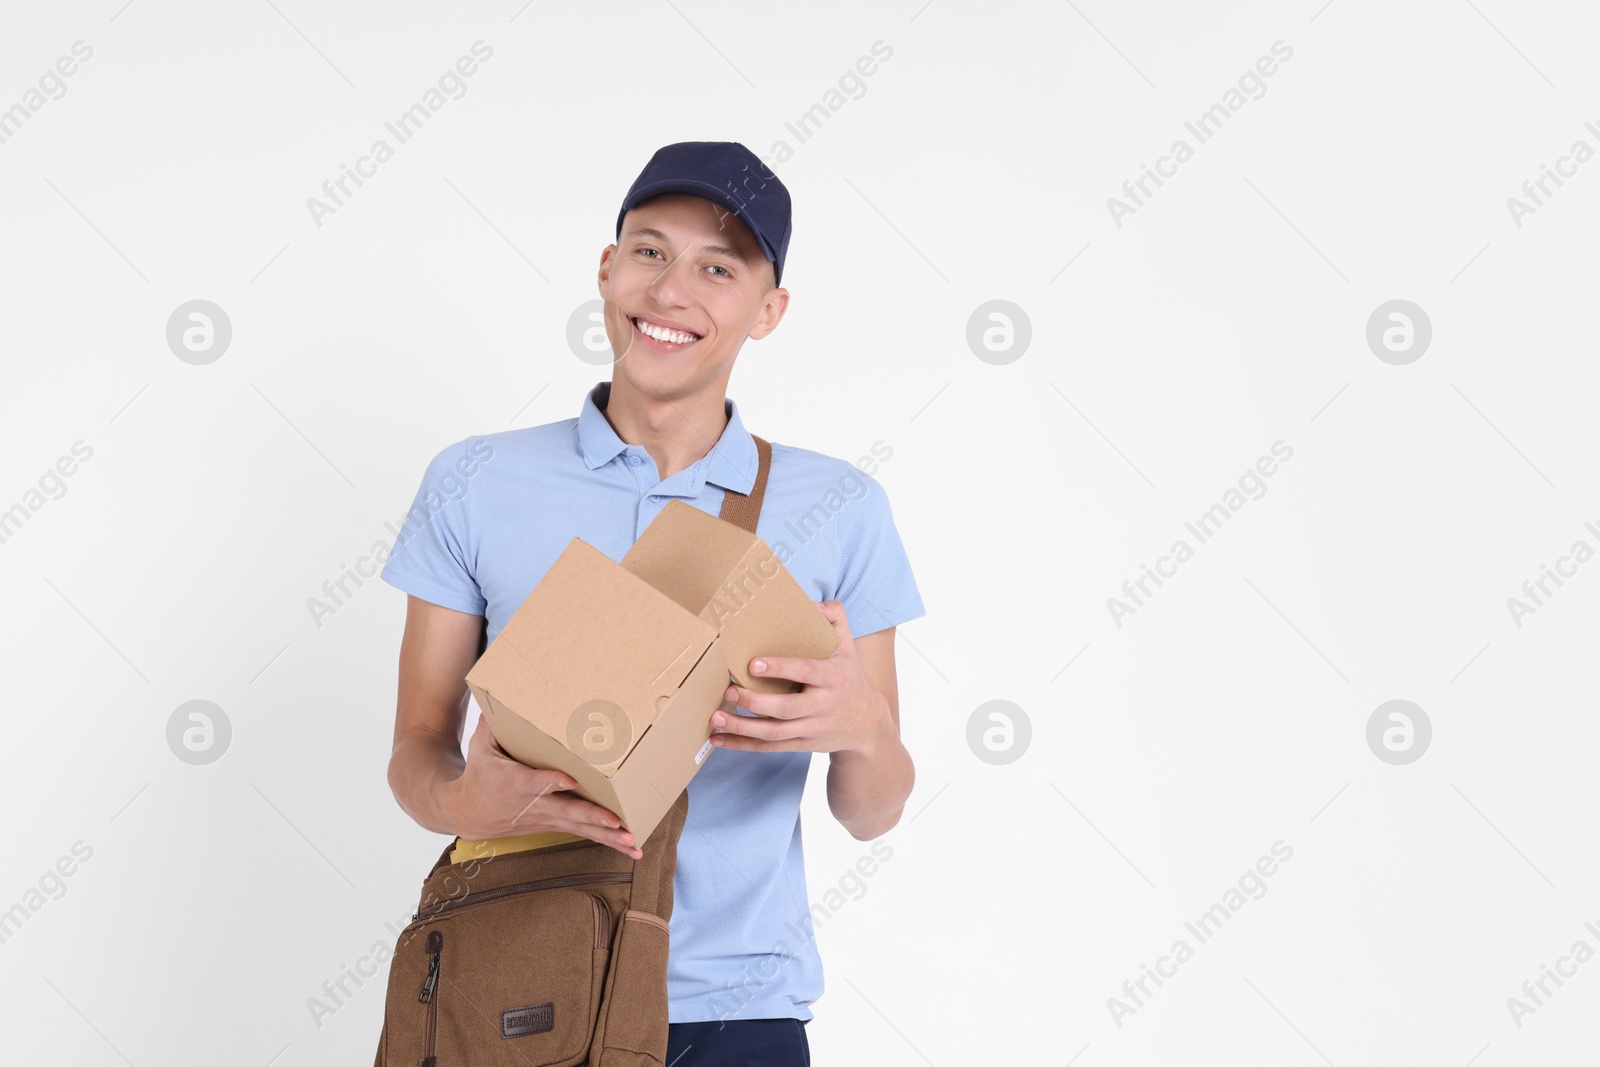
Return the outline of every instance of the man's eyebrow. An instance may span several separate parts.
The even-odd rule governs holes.
[[[712,244],[700,245],[700,250],[715,255],[722,255],[748,265],[749,261],[745,255],[737,249],[725,246]],[[625,238],[640,236],[647,237],[666,243],[670,240],[664,233],[654,228],[643,227],[631,230],[624,234]]]

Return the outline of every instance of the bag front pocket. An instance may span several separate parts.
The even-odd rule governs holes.
[[[597,1067],[664,1067],[668,1034],[666,979],[670,941],[668,922],[654,913],[630,910],[624,913],[606,994],[605,1017],[595,1037]]]
[[[392,964],[385,1024],[385,1061],[406,1067],[572,1067],[585,1061],[593,1034],[598,1001],[607,976],[611,937],[611,910],[591,883],[619,881],[615,874],[556,879],[471,894],[429,911],[402,931]]]

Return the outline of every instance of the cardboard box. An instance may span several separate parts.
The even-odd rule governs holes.
[[[565,772],[578,784],[573,792],[615,813],[642,844],[710,753],[711,715],[718,706],[734,714],[722,696],[731,676],[742,686],[765,692],[798,691],[799,683],[748,675],[748,661],[758,655],[826,658],[838,646],[838,637],[811,599],[759,537],[681,501],[670,501],[619,563],[575,537],[466,676],[467,683],[502,748],[525,765]]]

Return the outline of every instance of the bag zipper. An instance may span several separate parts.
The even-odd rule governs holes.
[[[594,902],[596,935],[595,946],[597,950],[608,948],[609,942],[609,911],[599,897],[592,894],[590,899]]]
[[[426,918],[433,918],[445,912],[489,902],[507,896],[527,892],[587,884],[632,882],[632,873],[614,872],[601,874],[565,876],[518,884],[467,894],[459,898],[443,901],[429,908],[420,910],[413,915],[413,923]]]
[[[441,930],[434,930],[429,933],[424,950],[430,957],[428,970],[418,1000],[428,1006],[426,1021],[426,1040],[424,1054],[419,1063],[419,1067],[435,1067],[436,1059],[437,1005],[436,992],[439,974],[443,937]]]

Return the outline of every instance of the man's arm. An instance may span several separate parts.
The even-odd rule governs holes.
[[[400,654],[397,709],[388,781],[399,804],[420,826],[437,833],[457,834],[456,820],[445,811],[441,801],[449,785],[461,777],[466,765],[459,751],[467,704],[465,676],[475,661],[484,618],[436,605],[410,595]]]
[[[868,685],[882,698],[888,714],[877,742],[868,748],[833,751],[827,778],[827,795],[831,812],[857,840],[872,840],[897,825],[914,783],[914,763],[900,739],[897,676],[895,663],[894,627],[855,639],[855,651]]]
[[[388,781],[399,805],[420,825],[435,832],[477,840],[555,830],[580,835],[615,848],[634,859],[642,854],[615,814],[582,798],[564,794],[576,784],[561,772],[531,769],[510,758],[497,746],[486,718],[481,720],[469,744],[468,757],[463,760],[460,747],[468,696],[465,678],[480,652],[484,618],[440,606],[410,595],[401,649],[397,713]]]

